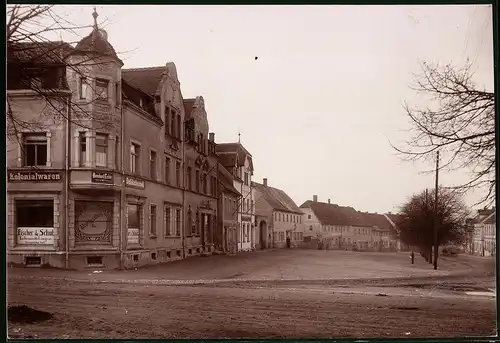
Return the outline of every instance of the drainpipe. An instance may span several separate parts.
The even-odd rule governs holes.
[[[128,233],[126,225],[125,214],[127,210],[126,204],[124,203],[125,195],[124,165],[124,152],[125,146],[124,142],[125,122],[123,112],[123,101],[120,101],[120,134],[121,136],[119,141],[120,147],[120,164],[119,171],[121,176],[120,195],[120,229],[119,242],[120,264],[120,269],[124,270],[124,261],[123,263],[124,252],[123,252],[127,237]],[[125,225],[125,234],[123,229]],[[125,243],[123,238],[125,235]],[[117,101],[120,99],[116,99]]]
[[[187,171],[185,160],[185,142],[183,139],[181,142],[181,155],[182,161],[181,159],[182,167],[182,189],[181,187],[182,195],[183,218],[183,222],[187,221],[186,220],[187,214],[187,210],[185,204],[186,182],[185,178]],[[185,259],[185,242],[186,228],[184,224],[184,226],[181,235],[182,254],[182,258]]]
[[[65,239],[65,269],[69,269],[69,230],[68,226],[69,222],[68,218],[69,216],[69,185],[70,181],[69,164],[69,149],[71,149],[70,123],[71,121],[70,117],[71,115],[71,101],[69,97],[67,99],[67,118],[65,122],[65,133],[66,137],[65,141],[65,173],[64,192],[65,210],[64,217]]]

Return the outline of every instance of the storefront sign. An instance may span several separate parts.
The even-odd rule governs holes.
[[[113,182],[113,174],[108,172],[104,172],[92,171],[92,175],[91,179],[93,183],[99,183],[112,184]]]
[[[9,171],[8,174],[8,181],[13,182],[20,182],[24,181],[33,182],[54,182],[61,181],[61,172],[37,171],[19,171],[15,172]]]
[[[139,229],[135,228],[128,228],[127,233],[127,243],[130,244],[139,244]]]
[[[46,228],[24,227],[18,227],[17,230],[17,245],[54,245],[54,228]]]
[[[130,187],[138,188],[143,189],[145,188],[145,182],[142,180],[130,177],[126,177],[125,180],[126,185]]]

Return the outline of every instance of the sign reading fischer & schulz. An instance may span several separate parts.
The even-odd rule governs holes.
[[[23,227],[17,227],[17,245],[54,245],[54,228],[45,228]]]
[[[112,184],[113,182],[113,174],[109,172],[106,172],[92,171],[91,180],[94,183],[99,183]]]
[[[8,182],[21,182],[25,181],[30,182],[54,182],[61,181],[61,173],[52,171],[8,171]]]
[[[145,188],[145,184],[144,180],[133,178],[128,176],[125,178],[125,182],[126,186],[127,186],[135,188],[143,189]]]

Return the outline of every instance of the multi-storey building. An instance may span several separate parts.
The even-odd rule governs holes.
[[[217,211],[215,141],[208,135],[208,124],[202,98],[183,100],[175,65],[169,62],[164,67],[122,69],[123,63],[117,56],[104,30],[98,28],[95,19],[93,31],[75,46],[59,42],[24,44],[8,56],[8,78],[9,132],[7,155],[8,177],[8,261],[20,264],[49,264],[57,267],[76,268],[91,267],[126,268],[167,261],[212,251]]]
[[[218,169],[219,177],[219,185],[218,190],[219,194],[218,209],[218,219],[216,235],[216,250],[226,253],[236,253],[238,249],[237,234],[239,225],[238,218],[238,204],[242,194],[234,187],[234,176],[219,163]]]
[[[282,190],[269,186],[266,178],[263,178],[263,184],[252,182],[255,189],[256,203],[256,214],[260,220],[257,226],[259,229],[257,239],[261,248],[272,247],[277,248],[281,248],[286,246],[287,237],[289,237],[291,242],[294,246],[300,245],[303,239],[304,227],[302,223],[302,213],[293,200]]]
[[[397,250],[397,240],[395,237],[395,226],[385,215],[374,213],[360,212],[351,207],[346,207],[335,204],[319,202],[315,194],[312,201],[309,200],[300,206],[303,214],[307,242],[312,242],[311,246],[314,247],[318,244],[326,248],[337,249],[369,250],[374,251]]]
[[[239,226],[238,235],[238,251],[246,251],[255,249],[256,240],[255,219],[255,196],[251,178],[254,171],[252,156],[244,147],[240,142],[236,143],[219,143],[216,147],[220,163],[234,176],[234,187],[242,194],[237,209]]]

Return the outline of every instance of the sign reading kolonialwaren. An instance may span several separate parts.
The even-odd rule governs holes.
[[[139,229],[137,228],[128,228],[127,233],[127,243],[130,244],[139,244]]]
[[[46,228],[24,227],[18,227],[17,230],[17,245],[54,245],[54,228]]]
[[[130,177],[127,176],[125,179],[125,184],[130,187],[138,188],[143,189],[145,188],[145,182],[142,180]]]
[[[106,172],[92,171],[91,178],[92,182],[97,183],[101,183],[112,184],[113,182],[113,174],[108,172]]]
[[[13,182],[20,182],[24,181],[33,182],[53,182],[61,180],[61,172],[37,171],[18,171],[14,172],[9,170],[8,175],[8,181]]]

